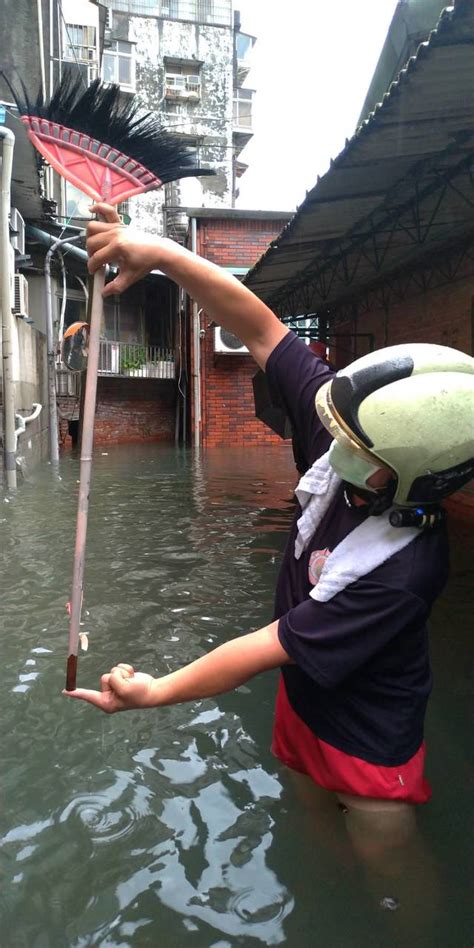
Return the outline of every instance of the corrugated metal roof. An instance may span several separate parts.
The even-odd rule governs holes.
[[[315,310],[322,304],[329,308],[409,260],[474,227],[474,204],[465,200],[467,188],[472,195],[472,164],[474,152],[474,0],[459,0],[444,10],[436,28],[409,61],[378,106],[357,131],[323,177],[318,180],[295,215],[249,273],[244,283],[284,316],[290,300],[301,311]],[[377,239],[379,245],[374,257],[367,248]],[[359,248],[356,271],[354,251]]]

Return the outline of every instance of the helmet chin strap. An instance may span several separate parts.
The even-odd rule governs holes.
[[[395,494],[397,483],[396,479],[392,479],[385,487],[375,491],[354,485],[347,481],[343,481],[344,491],[344,496],[346,503],[349,507],[357,506],[353,501],[354,496],[363,500],[366,506],[368,515],[379,516],[392,505],[393,498]]]

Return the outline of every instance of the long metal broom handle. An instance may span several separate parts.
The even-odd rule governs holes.
[[[84,409],[82,428],[79,493],[73,571],[66,683],[66,691],[75,690],[76,681],[82,601],[89,499],[91,480],[93,439],[100,346],[100,339],[103,303],[102,296],[105,280],[105,267],[94,275],[93,287]]]

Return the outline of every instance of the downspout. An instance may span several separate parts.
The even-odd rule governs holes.
[[[51,99],[53,93],[53,68],[54,46],[54,41],[53,8],[53,0],[49,0],[49,20],[48,24],[49,40],[49,94]]]
[[[37,0],[38,37],[39,43],[41,78],[41,85],[43,100],[47,100],[46,78],[45,67],[44,44],[43,26],[42,7],[42,0]]]
[[[16,445],[18,440],[19,435],[23,434],[26,430],[26,425],[37,418],[41,412],[43,406],[39,403],[33,403],[32,407],[33,409],[31,416],[26,417],[17,412],[16,417],[19,423],[19,427],[16,429],[15,433]]]
[[[46,254],[44,267],[45,285],[46,323],[47,355],[48,395],[49,430],[50,460],[53,465],[57,465],[59,458],[59,444],[56,399],[55,349],[54,342],[52,297],[51,280],[51,259],[57,248],[78,239],[81,234],[75,237],[64,239],[58,239],[51,245]]]
[[[58,431],[56,407],[55,362],[53,327],[51,281],[50,267],[51,258],[56,248],[61,245],[63,249],[87,265],[89,255],[83,250],[76,247],[72,241],[79,239],[84,233],[81,229],[76,236],[64,239],[59,239],[33,225],[27,224],[26,231],[27,237],[40,243],[48,248],[45,260],[45,270],[46,328],[48,360],[48,402],[50,446],[50,458],[52,463],[56,464],[59,458]]]
[[[15,420],[15,387],[13,379],[13,324],[9,250],[10,246],[9,221],[11,202],[11,183],[15,137],[12,131],[1,125],[0,137],[3,141],[1,173],[0,228],[1,260],[1,292],[2,326],[3,393],[4,409],[4,461],[7,488],[13,490],[17,487],[15,455],[16,451]]]
[[[201,403],[201,378],[200,355],[200,316],[197,302],[193,298],[192,309],[192,333],[193,355],[193,399],[194,403],[193,424],[193,447],[200,448]],[[195,217],[191,217],[191,251],[196,254],[197,248],[197,222]]]
[[[56,243],[58,238],[32,225],[26,224],[26,231],[27,237],[40,243],[49,248]],[[68,238],[63,244],[63,249],[66,250],[78,259],[82,260],[87,265],[89,257],[86,251],[76,247],[70,242],[72,238]],[[82,229],[77,236],[79,237],[85,235]]]

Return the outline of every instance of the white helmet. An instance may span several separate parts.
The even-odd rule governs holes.
[[[376,493],[366,480],[381,466],[390,468],[397,477],[387,495],[386,508],[392,502],[399,505],[437,504],[474,477],[474,359],[458,350],[433,344],[403,344],[375,351],[357,360],[320,388],[316,397],[316,409],[322,422],[335,439],[330,450],[330,462],[344,480]]]

